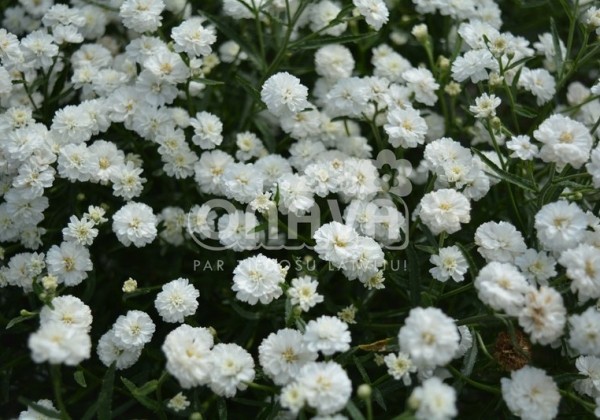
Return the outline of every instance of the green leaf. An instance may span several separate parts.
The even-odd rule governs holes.
[[[98,397],[98,404],[97,408],[99,420],[110,420],[112,417],[111,408],[112,410],[112,396],[113,392],[116,363],[112,363],[106,372],[102,382],[100,393]]]
[[[376,387],[372,387],[372,392],[373,400],[385,411],[387,411],[387,407],[385,403],[383,395],[380,390]]]
[[[257,59],[257,54],[253,47],[251,43],[247,42],[238,32],[224,22],[224,19],[216,17],[204,11],[200,10],[198,12],[208,19],[211,23],[215,25],[217,29],[223,33],[227,39],[235,41],[240,47],[242,51],[246,52],[250,59],[260,68],[262,63]]]
[[[131,393],[133,397],[145,407],[155,412],[159,411],[161,407],[159,402],[147,397],[146,395],[152,392],[157,388],[158,382],[157,380],[150,381],[142,386],[138,388],[135,384],[124,377],[120,377],[120,379],[126,387]]]
[[[325,36],[314,39],[304,41],[300,40],[289,46],[290,50],[301,50],[316,49],[326,45],[332,44],[355,43],[360,41],[369,40],[378,36],[379,35],[376,31],[372,33],[363,34],[357,35],[349,35],[336,37],[334,36]]]
[[[235,74],[235,79],[241,86],[257,103],[262,105],[263,104],[260,93],[254,86],[251,82],[246,79],[238,74]]]
[[[247,310],[243,308],[235,302],[233,301],[229,301],[226,303],[229,303],[232,309],[239,315],[243,318],[250,320],[257,320],[261,318],[261,314],[256,312],[252,312]]]
[[[433,255],[438,253],[438,249],[436,247],[418,244],[415,244],[414,247],[419,250],[423,251],[429,254]]]
[[[84,372],[80,370],[77,370],[74,374],[74,379],[77,384],[84,388],[88,387],[85,379]]]
[[[410,291],[411,305],[415,307],[419,306],[421,297],[420,290],[420,278],[419,263],[417,255],[415,250],[413,246],[409,245],[406,249],[408,264],[409,289]]]
[[[539,112],[534,110],[530,108],[519,104],[515,104],[514,109],[516,114],[530,119],[535,118],[538,116]]]
[[[470,376],[473,370],[475,363],[477,359],[478,351],[478,346],[474,343],[473,343],[464,358],[463,364],[463,368],[461,370],[462,374],[468,377]]]
[[[475,148],[472,148],[472,151],[479,156],[486,165],[495,172],[497,177],[507,182],[515,185],[521,188],[532,192],[537,193],[537,187],[528,180],[522,177],[517,176],[510,173],[498,167],[495,163],[485,156],[482,152]]]
[[[221,397],[217,401],[217,408],[218,416],[220,420],[226,420],[228,419],[226,401],[225,399]]]
[[[560,39],[556,23],[553,17],[550,17],[550,24],[553,43],[555,53],[553,57],[557,71],[559,71],[562,73],[563,62],[562,51],[560,47]]]
[[[226,83],[225,82],[209,79],[195,77],[191,79],[193,80],[193,81],[201,83],[208,86],[224,85]]]
[[[30,315],[20,316],[14,318],[9,321],[6,327],[7,330],[20,323],[35,317],[37,316],[37,313],[35,313]]]
[[[353,420],[365,420],[364,416],[361,412],[351,400],[349,400],[346,406],[346,410],[350,416]]]
[[[360,374],[362,378],[362,380],[366,383],[370,385],[371,381],[367,373],[359,359],[355,356],[353,356],[352,359]]]

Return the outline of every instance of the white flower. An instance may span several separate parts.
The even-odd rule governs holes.
[[[467,198],[461,193],[453,189],[442,189],[425,194],[421,200],[419,215],[423,223],[436,235],[442,232],[455,233],[461,229],[460,223],[469,223],[471,206]]]
[[[493,261],[489,263],[481,269],[474,283],[476,289],[480,300],[494,309],[503,311],[512,316],[517,316],[525,304],[525,295],[533,289],[522,274],[511,263],[502,263]]]
[[[62,230],[64,241],[71,241],[80,245],[87,246],[91,245],[94,239],[98,234],[98,229],[94,228],[95,224],[92,220],[85,218],[80,219],[73,215],[70,217],[70,221],[67,227]]]
[[[278,117],[291,113],[297,113],[308,107],[309,104],[307,100],[308,90],[300,81],[298,78],[286,72],[280,72],[267,79],[264,84],[261,91],[261,98],[271,113]]]
[[[155,325],[149,315],[142,311],[136,310],[129,310],[126,315],[119,316],[113,327],[115,335],[115,341],[119,346],[127,348],[136,347],[141,347],[150,341],[155,331]]]
[[[39,330],[30,335],[28,341],[28,345],[32,353],[32,360],[37,363],[42,363],[47,361],[52,364],[63,364],[73,366],[90,357],[91,347],[91,341],[90,337],[85,329],[75,327],[59,322],[49,322],[40,326]]]
[[[549,279],[557,274],[556,269],[555,271],[556,260],[550,256],[545,252],[538,252],[534,249],[529,249],[515,258],[515,264],[532,284],[547,285]]]
[[[332,361],[327,362],[315,362],[309,363],[303,367],[297,377],[297,381],[309,406],[313,407],[321,415],[327,415],[335,413],[345,407],[352,393],[352,385],[347,373],[340,365]]]
[[[581,302],[600,297],[600,249],[588,244],[583,243],[574,248],[563,251],[558,261],[562,266],[566,268],[566,275],[571,281],[571,289],[573,293],[577,292],[580,303]]]
[[[221,144],[223,137],[222,135],[223,125],[221,121],[216,115],[203,111],[196,114],[195,118],[190,118],[190,124],[194,129],[194,135],[192,138],[192,142],[203,149],[213,149]]]
[[[259,347],[259,361],[265,373],[278,385],[284,385],[296,379],[300,370],[306,363],[314,361],[318,356],[317,352],[309,350],[305,344],[303,339],[303,335],[298,331],[286,328],[271,334],[263,340]]]
[[[556,82],[550,73],[544,69],[536,69],[532,70],[526,67],[522,68],[518,82],[518,86],[521,87],[530,92],[537,98],[537,105],[540,106],[553,99],[556,92]]]
[[[453,357],[459,346],[459,334],[454,321],[437,308],[418,308],[411,309],[403,327],[399,331],[398,338],[401,351],[407,353],[418,368],[430,369],[447,364]]]
[[[97,353],[100,360],[107,367],[114,363],[115,363],[116,369],[120,370],[128,368],[137,362],[142,352],[142,346],[134,347],[128,346],[124,346],[115,338],[114,329],[111,329],[100,338],[97,348]]]
[[[306,177],[296,174],[286,173],[277,180],[277,188],[273,187],[273,194],[279,193],[279,203],[280,211],[285,214],[290,213],[297,215],[302,215],[312,208],[315,203],[312,192],[308,186]]]
[[[388,21],[389,13],[386,3],[382,0],[353,0],[353,4],[357,7],[359,13],[364,16],[367,23],[376,30],[380,30],[383,25]]]
[[[114,168],[110,175],[110,180],[113,184],[113,194],[117,197],[122,197],[128,201],[135,197],[139,196],[143,190],[143,185],[147,180],[141,176],[143,169],[135,165],[130,161]]]
[[[318,282],[313,278],[309,276],[302,276],[297,278],[292,279],[291,284],[292,285],[287,291],[287,293],[290,298],[292,305],[297,305],[305,312],[317,304],[323,302],[324,297],[317,292]]]
[[[358,253],[357,247],[359,236],[355,230],[351,227],[334,221],[321,226],[314,234],[314,238],[316,242],[315,249],[321,259],[328,261],[335,265],[342,265],[347,262],[354,260]]]
[[[488,222],[483,224],[478,227],[475,233],[475,243],[478,247],[477,250],[487,261],[510,262],[512,263],[516,257],[522,254],[527,248],[522,235],[513,225],[507,222],[502,221],[500,222]]]
[[[512,137],[506,144],[507,148],[512,151],[509,157],[517,158],[523,160],[532,160],[538,156],[539,150],[537,145],[531,144],[529,136],[525,135],[518,135]]]
[[[256,232],[255,230],[260,223],[254,214],[249,212],[245,213],[240,210],[234,212],[224,214],[218,221],[218,238],[221,244],[235,251],[254,249],[257,245],[262,237],[262,232]]]
[[[198,184],[202,192],[209,194],[222,194],[222,187],[221,178],[227,166],[235,161],[229,154],[228,154],[220,150],[214,150],[214,151],[202,153],[199,160],[194,166],[195,174],[195,180]]]
[[[469,78],[473,84],[488,79],[488,73],[486,69],[488,69],[494,72],[498,72],[498,64],[496,60],[487,49],[480,49],[476,50],[471,50],[467,52],[462,56],[460,56],[452,63],[452,76],[455,81],[462,82]]]
[[[175,396],[171,398],[167,404],[167,407],[177,412],[182,411],[186,409],[190,406],[190,402],[185,395],[181,392],[180,392],[175,395]]]
[[[570,330],[569,345],[574,349],[581,354],[586,355],[600,356],[600,334],[598,331],[598,325],[600,325],[600,312],[593,307],[589,307],[582,313],[569,316],[569,328]]]
[[[292,382],[282,388],[280,396],[280,403],[283,408],[290,410],[293,414],[297,414],[304,406],[306,402],[305,390],[301,384],[297,382]]]
[[[396,380],[402,380],[404,385],[407,386],[411,385],[411,379],[410,374],[416,372],[417,368],[412,362],[408,354],[400,352],[399,354],[391,353],[384,357],[384,361],[388,369],[388,373]]]
[[[350,77],[354,68],[355,63],[351,51],[345,46],[338,44],[329,44],[318,49],[315,54],[315,69],[318,74],[332,81]]]
[[[410,107],[404,109],[397,107],[387,112],[387,122],[384,126],[385,131],[389,137],[390,144],[395,147],[414,148],[424,143],[427,130],[427,124],[418,111]]]
[[[247,258],[239,262],[233,272],[233,283],[232,290],[236,292],[236,298],[244,302],[254,305],[259,301],[263,304],[267,304],[281,296],[283,292],[281,287],[288,269],[283,267],[275,260],[260,254],[255,256]]]
[[[484,92],[481,96],[475,99],[475,105],[471,105],[468,110],[473,113],[476,118],[480,118],[484,119],[496,116],[496,108],[501,104],[501,100],[493,94],[490,95]]]
[[[405,81],[408,87],[415,95],[415,100],[429,106],[433,106],[437,101],[436,91],[440,86],[435,80],[432,73],[428,69],[422,68],[412,68],[402,73],[402,77]]]
[[[586,126],[579,122],[560,114],[554,114],[545,120],[533,133],[534,138],[543,143],[540,153],[540,158],[545,162],[553,162],[557,164],[557,168],[560,170],[567,164],[569,164],[578,170],[582,165],[588,161],[593,143],[593,139]]]
[[[162,346],[162,350],[167,360],[166,368],[168,372],[176,378],[182,388],[187,389],[195,386],[207,384],[209,380],[211,368],[210,355],[210,351],[214,342],[213,336],[207,328],[199,327],[194,327],[184,324],[168,333]]]
[[[93,268],[89,250],[82,246],[72,242],[63,242],[60,246],[54,245],[51,247],[46,256],[46,261],[48,269],[48,273],[57,276],[59,281],[67,286],[74,286],[79,284],[88,276],[87,272],[92,270]]]
[[[79,328],[86,332],[90,332],[92,321],[92,314],[90,308],[77,297],[69,295],[54,297],[51,302],[52,306],[44,306],[40,313],[40,325],[44,325],[50,323],[61,323],[72,328]]]
[[[323,315],[316,320],[312,320],[307,324],[304,336],[304,340],[308,349],[315,352],[320,351],[325,355],[331,355],[337,352],[342,352],[347,351],[350,347],[351,338],[347,324],[336,317]]]
[[[206,56],[211,53],[211,45],[216,42],[216,32],[213,26],[209,26],[205,27],[201,25],[205,20],[201,17],[196,16],[185,20],[179,25],[173,28],[171,36],[175,43],[174,48],[176,52],[184,52],[191,56]]]
[[[439,248],[439,253],[431,256],[429,261],[436,266],[428,271],[436,280],[444,282],[451,278],[456,282],[460,282],[464,280],[464,275],[466,274],[468,267],[467,261],[461,251],[457,246]]]
[[[161,24],[162,19],[161,14],[165,6],[162,0],[125,0],[121,6],[119,12],[125,26],[139,33],[155,31]]]
[[[255,374],[254,367],[254,362],[250,354],[244,349],[236,344],[225,344],[221,343],[214,346],[211,352],[210,357],[211,366],[210,369],[210,381],[209,385],[212,391],[218,395],[228,397],[234,397],[238,390],[245,390],[247,387],[247,382],[251,382],[254,378]]]
[[[215,224],[216,214],[210,205],[203,204],[202,206],[194,205],[190,210],[187,216],[187,232],[191,234],[198,234],[202,238],[208,238],[213,236],[215,231]]]
[[[583,240],[587,226],[588,220],[584,212],[574,203],[569,203],[566,201],[561,200],[544,205],[535,216],[535,227],[537,232],[537,236],[544,248],[551,251],[560,252],[576,246]]]
[[[560,400],[560,396],[558,388],[554,381],[544,370],[529,366],[524,367],[511,373],[511,378],[502,378],[501,382],[502,394],[503,398],[511,412],[516,415],[525,420],[549,420],[555,418],[558,413],[558,407]]]
[[[444,384],[440,378],[434,376],[424,381],[421,386],[416,387],[411,394],[408,401],[408,405],[414,410],[416,410],[415,415],[416,419],[421,420],[446,420],[455,417],[458,413],[456,406],[456,392],[454,388],[448,385]]]
[[[193,315],[196,311],[198,307],[197,299],[200,294],[198,290],[189,284],[189,280],[184,278],[179,278],[163,285],[161,292],[157,296],[155,302],[155,306],[159,314],[165,322],[183,322],[185,317]]]
[[[580,374],[587,376],[588,378],[577,380],[574,384],[576,390],[582,394],[594,398],[600,397],[600,358],[593,356],[581,356],[576,359],[575,365]]]
[[[543,286],[538,290],[533,290],[526,294],[525,299],[525,305],[519,314],[519,323],[526,333],[529,333],[533,343],[539,343],[543,345],[550,344],[561,337],[566,323],[566,312],[561,294],[551,287]]]
[[[590,162],[586,164],[586,169],[589,174],[592,175],[593,183],[596,188],[600,188],[600,147],[597,147],[592,150]]]
[[[147,205],[143,203],[130,202],[119,209],[113,216],[113,223],[112,228],[120,242],[125,246],[129,246],[133,243],[137,247],[141,247],[150,243],[156,238],[158,221],[151,208]]]
[[[157,53],[147,58],[143,63],[143,67],[151,72],[154,76],[171,84],[176,84],[185,82],[189,76],[189,70],[179,54],[166,50],[161,50]]]
[[[347,26],[346,22],[339,23],[333,26],[329,26],[331,22],[335,19],[342,10],[341,6],[337,2],[333,2],[329,0],[322,0],[310,7],[308,12],[310,19],[310,29],[314,32],[320,31],[320,33],[336,37],[341,35],[346,30]]]

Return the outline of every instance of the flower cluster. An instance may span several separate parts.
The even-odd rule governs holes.
[[[600,10],[595,1],[411,0],[233,0],[194,2],[179,0],[21,0],[2,4],[0,38],[0,280],[3,329],[7,330],[2,379],[6,415],[21,418],[315,418],[386,418],[445,419],[481,416],[547,419],[568,415],[600,416],[600,90],[597,65],[600,54]]]

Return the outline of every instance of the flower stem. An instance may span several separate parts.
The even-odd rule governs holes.
[[[63,420],[70,420],[71,418],[67,412],[62,396],[61,367],[60,365],[56,364],[49,364],[50,375],[52,380],[53,389],[56,403],[60,412],[60,415]]]

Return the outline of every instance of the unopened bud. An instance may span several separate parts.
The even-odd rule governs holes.
[[[420,42],[423,43],[427,41],[428,35],[428,28],[426,24],[418,24],[413,27],[411,32],[414,37]]]
[[[130,278],[124,282],[122,287],[122,291],[125,293],[131,293],[137,290],[137,281],[131,278]]]
[[[372,393],[372,389],[370,385],[368,384],[362,384],[358,387],[357,392],[357,396],[362,399],[368,399],[370,398]]]

